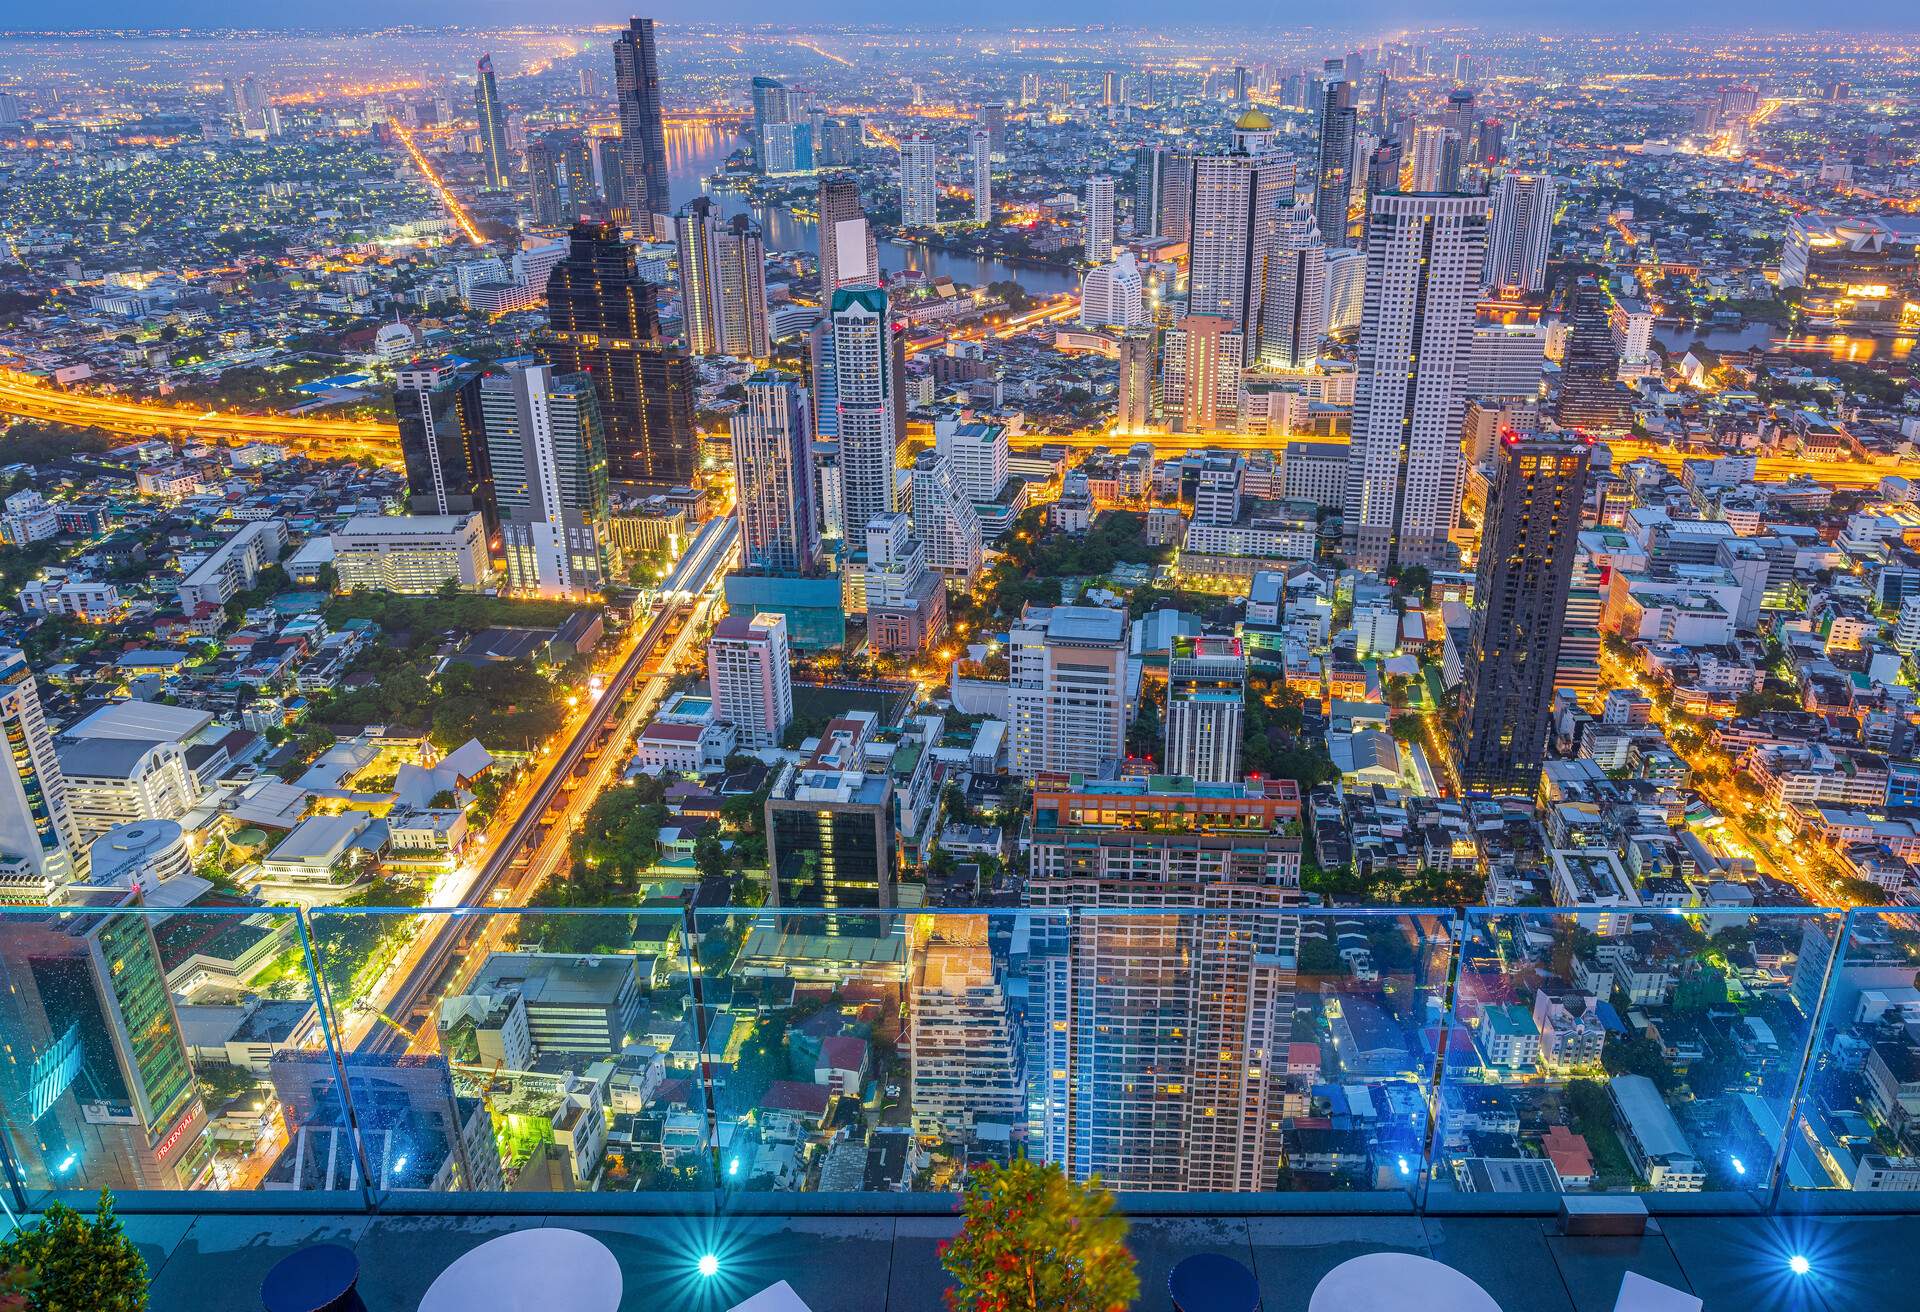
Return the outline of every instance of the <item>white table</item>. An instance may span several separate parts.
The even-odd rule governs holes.
[[[467,1252],[440,1274],[419,1305],[419,1312],[577,1312],[618,1312],[624,1284],[617,1260],[605,1245],[583,1233],[566,1229],[530,1228],[500,1236]]]
[[[1318,1283],[1310,1299],[1309,1312],[1501,1312],[1495,1300],[1467,1276],[1439,1262],[1415,1254],[1384,1252],[1356,1257],[1336,1267]]]

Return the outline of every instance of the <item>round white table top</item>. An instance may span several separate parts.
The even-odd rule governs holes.
[[[1316,1286],[1310,1299],[1309,1312],[1500,1312],[1497,1302],[1470,1278],[1448,1266],[1419,1255],[1394,1252],[1381,1252],[1353,1258],[1332,1269]]]
[[[467,1252],[440,1274],[419,1305],[419,1312],[554,1312],[617,1312],[624,1287],[617,1259],[603,1243],[578,1231],[550,1228],[530,1228],[499,1236]]]

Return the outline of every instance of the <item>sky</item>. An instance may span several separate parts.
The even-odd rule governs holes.
[[[1529,25],[1540,30],[1672,30],[1687,28],[1805,30],[1835,27],[1838,16],[1848,32],[1920,30],[1920,4],[1913,0],[1854,0],[1838,8],[1791,0],[1610,0],[1604,4],[1538,0],[1342,0],[1336,5],[1250,0],[1241,20],[1247,25],[1297,29],[1332,11],[1346,27],[1392,28],[1463,23]],[[319,8],[281,0],[88,0],[72,11],[89,27],[304,26],[325,13],[325,24],[338,28],[385,26],[392,23],[481,25],[535,22],[617,22],[633,11],[630,7],[578,0],[332,0]],[[901,21],[900,0],[813,0],[798,7],[790,0],[659,0],[640,9],[663,22],[785,22],[802,12],[809,23]],[[1156,23],[1186,8],[1169,0],[1048,0],[1043,13],[1048,23]],[[975,26],[1033,22],[1037,14],[1032,0],[960,0],[950,6],[928,6],[921,11],[934,19],[946,12]],[[0,30],[56,28],[61,8],[39,0],[0,0]]]

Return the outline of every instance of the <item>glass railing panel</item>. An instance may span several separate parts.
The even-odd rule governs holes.
[[[344,1110],[337,1095],[337,1059],[316,994],[298,915],[293,910],[241,907],[176,909],[127,905],[127,893],[103,890],[56,908],[0,908],[0,1113],[5,1119],[6,1172],[18,1206],[61,1195],[77,1202],[110,1188],[125,1208],[166,1205],[164,1197],[188,1190],[257,1195],[287,1188],[303,1145],[287,1133],[290,1121],[346,1129]],[[358,1208],[364,1200],[344,1179],[328,1199],[304,1200]],[[326,1075],[310,1087],[285,1079],[286,1070],[310,1068]]]
[[[1759,1207],[1767,1205],[1829,964],[1844,919],[1839,912],[1799,909],[1714,912],[1636,907],[1588,911],[1469,911],[1456,980],[1453,1023],[1442,1061],[1429,1209],[1481,1210],[1544,1205],[1555,1194],[1638,1193],[1662,1207]]]
[[[1447,1014],[1447,985],[1457,934],[1453,913],[1394,910],[1286,911],[1105,909],[1074,912],[1068,935],[1034,961],[1028,1004],[1056,1017],[1044,1033],[1067,1114],[1054,1119],[1045,1154],[1078,1176],[1097,1174],[1113,1188],[1130,1192],[1304,1195],[1335,1194],[1406,1207],[1417,1194],[1428,1136],[1433,1058]],[[1275,1197],[1279,1209],[1307,1205]]]
[[[699,980],[713,1081],[722,1182],[728,1190],[869,1194],[954,1191],[964,1187],[969,1167],[1021,1153],[1037,1155],[1049,1112],[1037,1035],[1047,1021],[1030,1006],[1029,960],[1050,935],[1064,934],[1066,915],[1034,911],[763,911],[699,911]]]
[[[1782,1205],[1856,1208],[1880,1210],[1920,1208],[1920,971],[1920,910],[1859,909],[1849,913],[1846,933],[1828,976],[1820,1030],[1814,1042],[1780,1179]]]
[[[711,1188],[713,1166],[707,1106],[689,1008],[689,959],[680,909],[635,910],[316,910],[310,918],[316,954],[335,1006],[352,1112],[361,1129],[365,1169],[377,1203],[398,1207],[438,1205],[433,1195],[475,1194],[465,1205],[480,1212],[504,1205],[504,1196],[586,1192],[647,1196]]]

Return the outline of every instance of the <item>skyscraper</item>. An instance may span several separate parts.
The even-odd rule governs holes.
[[[983,545],[981,523],[952,462],[937,451],[923,451],[917,457],[911,473],[911,521],[914,535],[925,544],[928,567],[942,575],[958,591],[970,590],[981,574]]]
[[[631,18],[628,30],[613,43],[617,106],[621,132],[622,193],[627,206],[627,221],[631,227],[651,237],[654,230],[654,216],[666,214],[670,208],[664,128],[653,25],[652,19]]]
[[[1458,190],[1462,147],[1461,137],[1443,123],[1431,122],[1418,125],[1414,132],[1411,190],[1418,193],[1452,192]]]
[[[1239,638],[1175,636],[1170,654],[1164,754],[1161,773],[1190,777],[1201,783],[1237,783],[1240,779],[1241,740],[1245,709],[1246,663]]]
[[[1157,329],[1141,328],[1125,332],[1120,339],[1116,410],[1116,429],[1124,433],[1144,432],[1153,422],[1157,390],[1156,367]]]
[[[880,278],[875,238],[863,208],[856,180],[845,176],[823,177],[819,187],[818,216],[820,291],[823,305],[829,301],[833,292],[845,287],[877,286]]]
[[[974,130],[970,135],[972,183],[973,222],[986,226],[992,222],[993,214],[992,187],[992,141],[990,133],[983,128]]]
[[[1132,158],[1132,206],[1133,230],[1136,238],[1162,237],[1162,207],[1167,178],[1167,168],[1172,152],[1162,145],[1145,145],[1134,148]]]
[[[0,938],[0,1028],[8,1036],[0,1064],[12,1164],[30,1189],[188,1190],[204,1184],[214,1163],[208,1120],[149,919],[126,905],[138,896],[123,890],[91,890],[58,911],[15,911]]]
[[[820,555],[819,512],[815,502],[811,465],[812,439],[808,396],[796,378],[772,371],[760,371],[747,380],[745,404],[731,419],[737,510],[741,528],[742,564],[748,571],[804,576],[817,570]]]
[[[1001,959],[990,945],[989,917],[945,914],[933,918],[929,940],[919,952],[913,981],[908,1040],[910,1086],[908,1096],[916,1131],[966,1142],[983,1123],[1010,1124],[1024,1115],[1023,1044],[1015,1026]]]
[[[517,592],[547,596],[580,596],[600,591],[609,577],[607,541],[609,507],[606,448],[593,381],[581,374],[561,375],[550,365],[530,365],[482,377],[479,395],[508,570],[509,587]]]
[[[1279,228],[1268,273],[1255,356],[1260,365],[1288,369],[1308,369],[1316,363],[1326,327],[1325,300],[1326,250],[1310,206],[1300,203],[1281,211]]]
[[[1551,175],[1507,172],[1493,184],[1484,284],[1489,287],[1540,291],[1544,286],[1552,226],[1558,199],[1558,185]]]
[[[1035,792],[1027,905],[1055,912],[1035,917],[1028,971],[1029,1153],[1059,1165],[1074,1179],[1097,1173],[1109,1187],[1133,1190],[1254,1191],[1274,1187],[1281,1159],[1284,1082],[1277,1051],[1289,1038],[1298,922],[1277,912],[1299,902],[1300,839],[1278,832],[1298,808],[1273,806],[1271,824],[1255,813],[1194,832],[1182,825],[1147,828],[1137,815],[1165,816],[1160,807],[1196,808],[1201,797],[1154,797],[1155,807],[1126,816],[1121,783],[1077,815],[1071,799]]]
[[[485,181],[491,187],[505,187],[510,185],[510,160],[508,149],[504,106],[500,102],[490,54],[478,59],[475,87],[476,116],[479,126]]]
[[[1498,471],[1488,503],[1478,571],[1467,671],[1454,752],[1464,788],[1533,793],[1540,774],[1575,547],[1581,524],[1590,449],[1586,442],[1554,440],[1510,433],[1502,439]]]
[[[615,223],[582,221],[570,228],[568,255],[553,267],[547,282],[548,328],[536,341],[542,358],[559,374],[589,374],[598,393],[605,434],[608,476],[615,481],[674,486],[691,482],[697,464],[693,416],[696,379],[690,356],[663,340],[656,307],[657,287],[639,278],[632,249],[622,242]]]
[[[50,892],[74,878],[79,838],[69,806],[65,781],[39,699],[37,684],[21,650],[0,648],[0,728],[4,728],[8,748],[0,774],[0,882],[21,887],[27,901],[44,901]]]
[[[1272,121],[1255,108],[1242,116],[1235,130],[1245,144],[1226,154],[1194,158],[1189,245],[1188,315],[1224,318],[1239,335],[1243,351],[1249,350],[1259,333],[1261,310],[1280,231],[1282,207],[1292,202],[1296,171],[1291,160],[1261,148]],[[1248,354],[1237,363],[1251,362]]]
[[[718,621],[707,643],[707,666],[715,716],[733,725],[742,749],[778,748],[792,716],[791,665],[785,618],[778,614],[764,613],[751,616],[733,615]]]
[[[1220,316],[1190,315],[1162,334],[1160,393],[1164,410],[1181,432],[1198,434],[1230,429],[1237,415],[1239,387],[1244,353],[1243,336],[1230,319]]]
[[[1631,425],[1631,396],[1618,380],[1619,353],[1612,334],[1607,293],[1592,276],[1584,276],[1566,294],[1564,314],[1570,327],[1554,410],[1554,420],[1563,428],[1607,432],[1624,430]]]
[[[1111,174],[1103,171],[1089,177],[1085,190],[1085,225],[1083,257],[1090,264],[1100,264],[1111,260],[1115,233],[1114,180]]]
[[[1326,85],[1320,107],[1320,121],[1314,206],[1316,220],[1326,245],[1337,248],[1350,245],[1347,221],[1352,189],[1351,173],[1356,116],[1350,82],[1334,81]]]
[[[842,492],[841,502],[848,542],[863,539],[866,526],[873,518],[892,512],[897,448],[904,429],[905,406],[902,385],[903,341],[891,318],[887,294],[878,288],[844,288],[833,294],[830,310]]]
[[[625,214],[625,199],[622,157],[622,138],[603,137],[595,140],[593,147],[593,159],[597,185],[610,213],[616,215]]]
[[[910,228],[933,226],[937,221],[937,148],[933,141],[921,135],[916,134],[903,139],[899,148],[900,211],[903,226]]]
[[[1484,251],[1487,210],[1484,198],[1385,194],[1372,199],[1365,248],[1365,293],[1358,348],[1355,400],[1344,512],[1347,558],[1361,569],[1377,569],[1396,560],[1412,563],[1443,559],[1456,516],[1461,462],[1458,442]]]
[[[675,220],[683,321],[688,349],[696,356],[723,355],[759,361],[771,354],[765,287],[765,249],[759,225],[745,214],[722,220],[711,200],[700,196],[685,206]]]
[[[1042,772],[1081,773],[1094,777],[1124,754],[1127,703],[1126,684],[1128,620],[1125,610],[1086,606],[1027,607],[1009,630],[1011,772],[1027,780]]]
[[[486,519],[489,534],[498,529],[484,432],[478,405],[478,375],[461,372],[450,359],[411,362],[396,369],[394,403],[408,484],[409,510],[420,515],[452,515],[480,511]]]
[[[1169,154],[1161,163],[1158,228],[1154,234],[1176,242],[1188,241],[1191,230],[1193,188],[1194,182],[1194,157],[1185,153]]]
[[[762,172],[768,172],[766,152],[768,126],[793,122],[788,89],[778,80],[763,76],[756,76],[752,79],[751,88],[755,158]]]
[[[538,138],[528,146],[526,154],[530,194],[534,220],[539,226],[556,227],[568,225],[594,207],[593,163],[585,140],[577,133],[551,133]]]
[[[998,102],[983,104],[979,109],[976,117],[980,128],[988,132],[992,152],[999,153],[1005,151],[1007,117],[1006,104]]]

